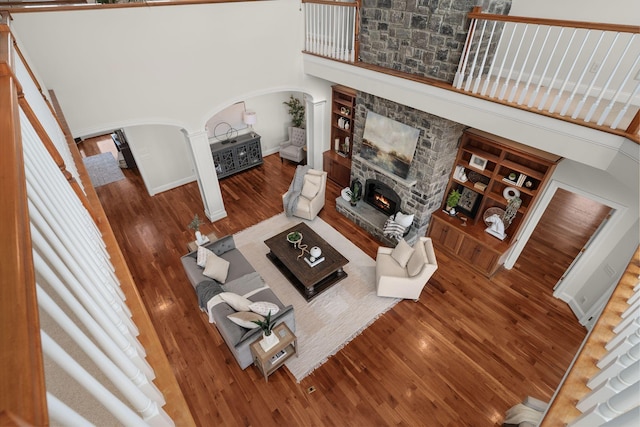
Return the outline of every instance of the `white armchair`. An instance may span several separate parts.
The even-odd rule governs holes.
[[[306,155],[305,149],[306,143],[306,133],[305,129],[294,127],[289,127],[288,130],[289,139],[286,141],[280,144],[279,154],[281,158],[281,162],[285,159],[298,163],[305,159]]]
[[[295,208],[292,212],[295,216],[309,220],[313,220],[325,204],[325,197],[327,176],[327,172],[313,169],[309,169],[304,176],[303,186]],[[289,192],[283,194],[283,205]],[[284,206],[285,212],[287,207]]]
[[[392,297],[418,300],[423,289],[429,279],[438,268],[431,238],[421,237],[412,248],[402,239],[395,248],[382,247],[378,248],[376,260],[376,287],[378,296],[387,297]]]

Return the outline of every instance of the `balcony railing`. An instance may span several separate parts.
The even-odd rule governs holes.
[[[0,135],[4,154],[0,158],[0,191],[4,199],[0,206],[0,294],[1,314],[0,351],[3,373],[0,377],[0,425],[87,425],[91,423],[166,426],[195,424],[167,359],[89,179],[77,149],[61,117],[43,94],[13,40],[7,13],[0,13]],[[164,394],[172,396],[171,402],[165,402]]]
[[[638,27],[628,26],[517,17],[480,13],[479,7],[469,14],[469,30],[454,81],[449,85],[438,81],[438,86],[518,108],[625,136],[640,143],[640,36]],[[403,74],[395,70],[378,67],[374,64],[363,64],[358,60],[359,2],[304,0],[306,33],[305,52],[359,66],[374,67],[379,71],[398,76]],[[434,85],[434,80],[423,76],[407,75],[403,77]]]

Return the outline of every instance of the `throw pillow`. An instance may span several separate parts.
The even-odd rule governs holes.
[[[197,258],[196,262],[198,266],[203,268],[205,267],[207,258],[208,258],[209,254],[213,254],[215,255],[212,251],[204,247],[200,246],[198,246],[197,253]]]
[[[397,240],[401,239],[405,231],[405,227],[400,224],[396,222],[391,218],[387,219],[383,227],[383,235]]]
[[[312,199],[318,194],[320,187],[310,180],[305,177],[304,183],[302,188],[301,195],[307,199]]]
[[[396,222],[406,228],[411,226],[414,218],[414,214],[405,214],[401,212],[397,212],[394,219],[395,221]]]
[[[206,276],[216,280],[221,283],[225,283],[228,273],[229,265],[228,261],[218,256],[211,252],[207,257],[206,262],[203,273]]]
[[[410,258],[414,251],[414,249],[402,238],[396,246],[391,253],[391,257],[403,268],[405,268]]]
[[[260,327],[253,321],[265,321],[264,317],[256,313],[248,311],[250,312],[239,312],[233,313],[227,316],[227,318],[236,324],[244,328],[250,329],[254,329]]]
[[[231,306],[234,310],[246,312],[250,311],[249,305],[253,302],[248,299],[240,295],[230,292],[223,292],[219,294],[221,299]]]
[[[249,305],[250,310],[263,316],[267,316],[270,312],[272,316],[279,312],[279,307],[275,304],[270,302],[264,301],[259,302],[255,302]]]

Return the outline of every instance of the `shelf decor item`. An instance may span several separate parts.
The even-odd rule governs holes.
[[[451,215],[455,215],[455,207],[457,206],[460,199],[462,195],[457,189],[453,189],[450,193],[447,199],[446,206],[446,211]]]
[[[475,168],[479,170],[484,170],[488,162],[488,160],[478,156],[474,154],[472,154],[469,162],[469,166]]]

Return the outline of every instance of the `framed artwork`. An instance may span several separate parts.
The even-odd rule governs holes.
[[[475,217],[481,200],[480,194],[475,192],[470,189],[466,187],[462,189],[461,196],[455,209],[471,217]]]
[[[470,167],[472,167],[479,170],[484,170],[487,164],[488,160],[478,156],[472,153],[471,158],[469,163]]]
[[[420,133],[419,129],[409,126],[368,110],[366,119],[360,153],[361,157],[379,167],[404,179],[408,176],[411,163],[415,153]]]

